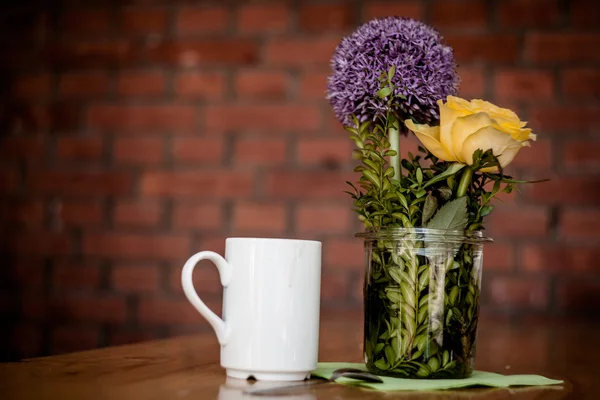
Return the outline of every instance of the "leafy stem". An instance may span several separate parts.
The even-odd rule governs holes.
[[[462,177],[461,178],[458,188],[456,192],[456,198],[459,198],[465,196],[472,182],[473,170],[471,167],[468,167],[463,169]]]

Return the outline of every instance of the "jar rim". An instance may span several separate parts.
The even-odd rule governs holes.
[[[363,232],[355,233],[355,237],[366,240],[389,239],[412,239],[420,239],[428,241],[442,241],[474,243],[479,244],[493,242],[492,238],[484,236],[482,230],[474,231],[448,230],[439,229],[421,228],[385,227],[373,227],[367,229]]]

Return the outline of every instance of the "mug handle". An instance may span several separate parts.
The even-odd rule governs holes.
[[[226,345],[230,334],[230,328],[223,320],[207,307],[205,303],[199,297],[193,285],[192,275],[195,267],[200,260],[209,260],[216,266],[219,272],[221,283],[224,288],[228,286],[230,282],[232,274],[232,266],[220,255],[211,251],[202,251],[192,256],[185,264],[182,271],[181,279],[183,290],[187,298],[202,316],[207,320],[214,330],[218,340],[221,345]]]

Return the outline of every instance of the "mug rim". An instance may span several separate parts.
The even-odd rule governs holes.
[[[241,240],[248,241],[252,240],[267,241],[277,241],[296,242],[313,243],[322,245],[322,241],[304,239],[282,238],[252,237],[242,237],[237,236],[233,237],[230,237],[226,238],[226,242],[230,240]]]

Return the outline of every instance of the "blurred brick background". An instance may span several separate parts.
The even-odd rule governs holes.
[[[595,1],[523,0],[483,1],[225,1],[219,2],[144,0],[116,2],[74,0],[3,9],[1,21],[0,206],[0,315],[2,319],[1,360],[111,345],[207,329],[205,323],[181,295],[179,270],[188,256],[201,249],[223,250],[225,236],[236,235],[310,238],[324,241],[323,310],[334,312],[361,309],[362,244],[352,235],[360,229],[345,193],[345,180],[354,180],[350,142],[334,118],[324,93],[329,59],[339,39],[365,20],[378,16],[399,15],[422,19],[438,28],[454,48],[462,78],[461,94],[467,98],[482,97],[517,110],[540,137],[532,148],[523,150],[510,169],[517,177],[529,179],[551,178],[552,182],[522,188],[521,193],[508,196],[489,219],[489,233],[497,242],[486,247],[483,314],[504,318],[597,318],[600,300],[600,53],[599,8]],[[197,270],[197,288],[212,307],[219,309],[221,290],[213,267]]]

